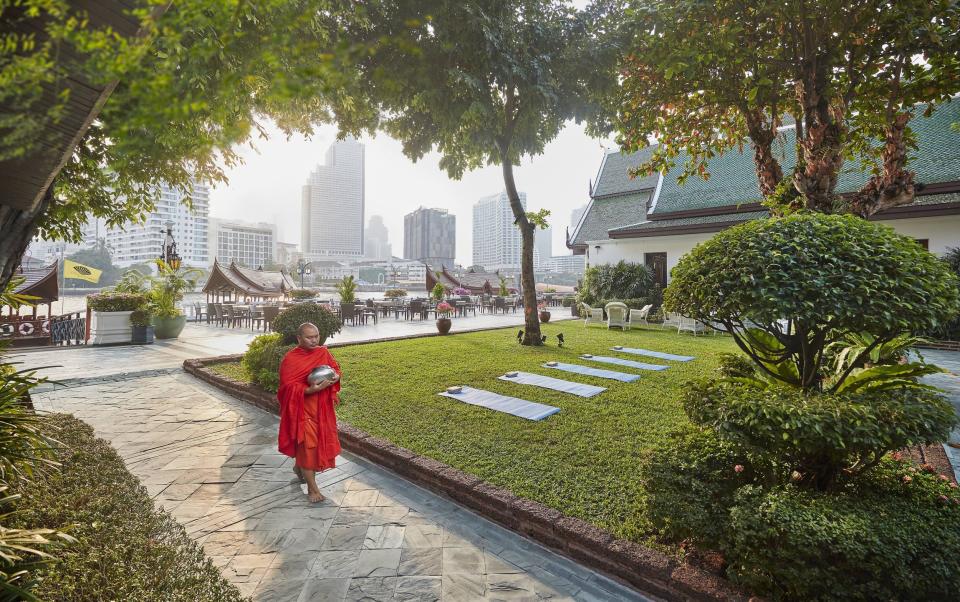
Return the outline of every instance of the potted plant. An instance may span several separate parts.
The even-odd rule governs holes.
[[[147,303],[147,299],[143,294],[131,293],[106,292],[87,296],[87,306],[92,312],[90,331],[90,345],[123,344],[132,342],[131,317],[133,312]]]
[[[551,313],[547,310],[547,306],[545,302],[542,302],[538,304],[540,322],[546,323],[550,321]]]
[[[442,301],[444,296],[446,292],[444,285],[438,282],[434,287],[431,292],[431,297],[434,301],[438,302]]]
[[[438,331],[441,335],[445,335],[449,333],[452,323],[450,316],[454,309],[452,305],[445,301],[441,301],[436,308],[437,317],[436,324]]]
[[[152,321],[157,339],[177,338],[185,326],[186,318],[179,306],[185,291],[195,286],[195,278],[200,275],[202,271],[192,268],[172,267],[157,259],[158,275],[150,278],[150,309],[153,315]]]
[[[148,304],[144,305],[131,313],[130,318],[130,322],[132,326],[132,342],[135,344],[153,344],[155,337],[155,331],[152,322],[153,316]]]
[[[336,285],[336,289],[340,297],[340,303],[349,305],[355,303],[356,299],[356,292],[357,286],[353,275],[343,277]]]

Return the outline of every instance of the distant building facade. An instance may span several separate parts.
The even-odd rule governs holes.
[[[172,233],[177,245],[177,251],[185,265],[195,267],[207,267],[213,260],[209,248],[209,185],[194,179],[190,189],[185,191],[162,184],[158,189],[154,209],[143,224],[128,222],[118,227],[107,227],[103,220],[92,218],[82,230],[85,246],[93,246],[98,238],[104,239],[112,254],[113,263],[124,268],[137,263],[150,262],[159,257],[168,222],[172,224]],[[183,201],[188,197],[193,204],[190,209]]]
[[[410,260],[436,265],[453,266],[456,253],[456,223],[455,216],[449,213],[444,209],[430,209],[421,207],[404,217],[404,258]]]
[[[382,216],[378,215],[372,215],[369,220],[364,237],[364,258],[368,260],[389,260],[392,256],[392,249],[389,239],[388,230],[385,225]]]
[[[534,243],[534,267],[539,268],[542,262],[549,260],[552,255],[552,228],[548,226],[546,229],[536,229]]]
[[[263,223],[255,224],[237,220],[209,218],[210,230],[209,238],[211,250],[210,266],[215,258],[222,264],[229,264],[232,260],[243,266],[255,269],[274,262],[276,255],[276,225]]]
[[[473,264],[484,266],[488,271],[503,270],[519,270],[521,261],[521,234],[519,229],[514,223],[515,219],[506,192],[482,198],[473,206]],[[527,202],[526,192],[519,193],[522,206],[526,210]]]
[[[365,173],[364,146],[352,137],[331,144],[327,151],[324,164],[317,166],[302,189],[302,218],[301,251],[308,260],[354,260],[362,258],[364,249]]]
[[[302,257],[297,244],[293,243],[279,242],[276,243],[276,248],[275,263],[285,266],[290,266]]]
[[[573,231],[577,226],[588,207],[588,205],[584,205],[571,211],[570,226],[570,230]]]
[[[585,258],[581,255],[565,255],[561,256],[553,256],[545,259],[541,259],[540,271],[544,273],[583,274],[585,269]]]

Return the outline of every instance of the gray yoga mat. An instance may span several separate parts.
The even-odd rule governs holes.
[[[598,386],[569,381],[532,373],[522,372],[518,372],[516,376],[511,376],[503,375],[498,378],[503,381],[535,386],[576,395],[587,398],[594,396],[606,390],[606,388]]]
[[[541,420],[560,411],[559,408],[512,397],[500,395],[492,392],[464,386],[460,393],[441,392],[439,395],[474,405],[506,413],[523,418],[536,421]]]
[[[626,348],[618,349],[611,348],[611,350],[621,352],[652,357],[660,359],[684,362],[696,359],[692,356],[685,356],[647,350],[646,349]]]
[[[670,366],[651,364],[613,357],[601,356],[593,356],[588,358],[584,357],[580,358],[589,361],[594,361],[604,363],[613,364],[640,369],[658,371],[666,370]]]
[[[632,382],[640,379],[640,375],[631,374],[579,365],[573,364],[559,363],[555,366],[549,366],[544,364],[545,367],[561,370],[573,373],[617,380],[623,382]]]

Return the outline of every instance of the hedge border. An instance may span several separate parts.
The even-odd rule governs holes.
[[[643,592],[669,600],[729,600],[746,601],[751,598],[724,578],[701,568],[679,562],[659,552],[630,541],[616,538],[610,533],[581,519],[568,516],[539,502],[523,498],[446,464],[403,448],[345,423],[340,423],[337,428],[343,449],[369,460],[431,491],[460,503],[488,519],[529,538],[573,560],[627,583]],[[275,415],[279,415],[279,405],[276,396],[251,383],[242,382],[213,372],[209,367],[216,364],[240,361],[242,353],[206,358],[185,360],[183,366],[186,372],[229,394]],[[330,348],[382,342],[376,340],[352,343],[330,344]],[[429,334],[409,338],[437,335]]]

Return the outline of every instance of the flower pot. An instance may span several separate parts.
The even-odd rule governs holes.
[[[552,314],[548,311],[539,311],[539,316],[540,322],[545,323],[549,322],[551,315]]]
[[[132,336],[130,316],[134,311],[121,311],[107,312],[93,311],[90,330],[90,345],[122,344],[132,342]]]
[[[438,331],[441,335],[445,335],[449,333],[452,323],[451,319],[446,317],[441,317],[436,320],[436,324]]]
[[[135,344],[153,344],[155,337],[155,331],[153,326],[132,326],[132,342]]]
[[[156,339],[166,339],[177,338],[183,329],[186,323],[186,315],[181,315],[174,317],[159,317],[155,316],[153,319],[153,324]]]

